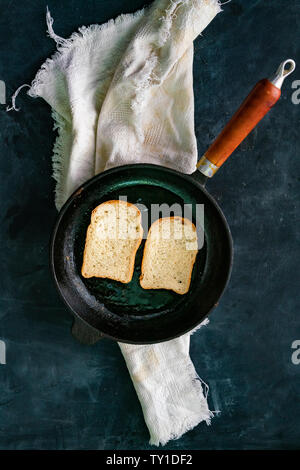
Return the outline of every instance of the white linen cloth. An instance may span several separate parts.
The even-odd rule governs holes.
[[[54,148],[53,164],[56,187],[56,205],[59,209],[75,189],[89,178],[106,169],[123,164],[145,162],[164,165],[186,173],[194,172],[197,159],[197,149],[194,128],[194,110],[192,66],[193,58],[193,41],[204,29],[221,9],[218,0],[156,0],[150,7],[133,14],[122,15],[106,24],[81,28],[68,39],[63,39],[55,34],[52,27],[53,21],[48,10],[47,15],[48,33],[57,43],[57,52],[43,64],[32,83],[28,94],[33,97],[42,97],[51,107],[58,135]],[[175,439],[204,420],[209,424],[212,413],[208,407],[206,396],[189,355],[190,333],[179,338],[155,345],[129,345],[119,343],[142,407],[146,423],[150,432],[150,443],[156,445],[167,443],[171,439]]]

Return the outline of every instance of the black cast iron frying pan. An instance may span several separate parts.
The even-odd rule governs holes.
[[[106,336],[118,341],[137,344],[152,343],[169,340],[193,329],[202,322],[217,304],[228,282],[232,263],[232,241],[229,227],[223,214],[217,203],[204,187],[206,176],[211,177],[226,159],[278,99],[280,95],[280,88],[277,82],[266,80],[259,82],[222,132],[199,162],[197,171],[189,176],[161,166],[148,164],[139,164],[127,165],[108,170],[96,176],[84,184],[71,196],[62,209],[53,232],[51,244],[51,265],[56,285],[61,296],[76,318],[72,333],[82,338],[84,331],[83,324],[95,331],[95,338]],[[117,199],[126,196],[128,202],[142,204],[147,208],[142,215],[149,227],[150,208],[152,204],[178,204],[183,208],[186,203],[192,208],[189,218],[197,225],[197,204],[204,204],[204,244],[198,253],[193,270],[190,288],[187,294],[180,295],[168,290],[143,290],[139,283],[141,263],[145,239],[137,252],[133,279],[128,285],[113,280],[96,278],[85,279],[81,275],[81,270],[86,233],[92,210],[104,201]],[[284,76],[286,61],[281,67],[280,76]]]
[[[217,303],[228,281],[232,260],[232,245],[230,233],[226,220],[217,204],[200,183],[194,178],[160,166],[147,164],[138,164],[119,167],[104,172],[91,179],[72,195],[61,211],[53,235],[51,249],[51,261],[54,277],[61,296],[74,314],[104,335],[119,341],[130,343],[149,343],[163,341],[176,337],[198,325],[208,314]],[[180,295],[168,290],[144,290],[139,283],[140,269],[145,240],[141,244],[136,256],[134,275],[131,283],[125,284],[108,279],[92,278],[86,279],[81,276],[81,269],[87,228],[90,222],[91,211],[104,201],[117,199],[126,195],[128,202],[142,204],[150,210],[142,212],[142,218],[149,218],[151,204],[179,204],[183,209],[185,204],[191,204],[192,209],[198,204],[204,204],[204,218],[205,244],[199,252],[194,266],[190,288],[188,294]],[[193,209],[190,218],[197,224],[196,213]]]

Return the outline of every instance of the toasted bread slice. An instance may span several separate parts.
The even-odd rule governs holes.
[[[168,289],[182,295],[188,292],[190,285],[191,277],[198,250],[197,232],[195,226],[190,220],[176,216],[174,217],[167,217],[159,219],[151,225],[146,242],[143,256],[140,280],[141,287],[145,289]]]
[[[94,209],[91,216],[91,222],[87,230],[82,269],[82,276],[86,278],[94,277],[107,278],[119,281],[123,283],[129,283],[132,279],[134,268],[135,256],[142,239],[143,231],[141,223],[141,213],[138,208],[134,205],[121,200],[111,200],[101,204]]]

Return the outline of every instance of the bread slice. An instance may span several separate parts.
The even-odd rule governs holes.
[[[191,277],[198,250],[197,232],[194,224],[188,219],[177,216],[158,219],[151,225],[146,242],[143,256],[140,280],[141,287],[145,289],[168,289],[182,295],[188,292],[190,285]]]
[[[119,281],[123,283],[129,283],[133,275],[135,259],[135,255],[142,240],[143,230],[141,223],[141,213],[138,208],[134,205],[121,200],[112,200],[103,203],[96,207],[92,212],[90,225],[87,230],[82,269],[82,276],[86,278],[94,277],[107,278]]]

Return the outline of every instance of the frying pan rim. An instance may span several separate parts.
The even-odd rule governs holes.
[[[219,303],[229,283],[232,271],[233,259],[233,240],[229,225],[226,218],[217,202],[214,198],[200,182],[191,174],[185,174],[170,168],[159,165],[146,163],[132,164],[123,165],[106,170],[94,176],[82,184],[77,187],[69,197],[60,210],[53,229],[51,235],[49,247],[50,263],[50,268],[56,289],[67,308],[75,317],[73,321],[78,320],[101,335],[99,339],[106,338],[122,343],[141,345],[144,344],[154,344],[171,340],[179,337],[189,332],[193,333],[197,328],[209,315]],[[197,186],[205,195],[216,209],[225,229],[228,245],[228,267],[226,279],[216,302],[208,311],[202,319],[187,329],[173,336],[153,341],[137,341],[121,339],[103,332],[89,323],[79,315],[77,311],[69,304],[63,295],[56,274],[54,258],[54,245],[61,221],[70,205],[73,203],[74,199],[80,195],[83,190],[85,190],[98,179],[104,178],[103,176],[119,172],[125,169],[134,169],[139,167],[146,168],[155,169],[169,173],[178,176],[184,180]]]

